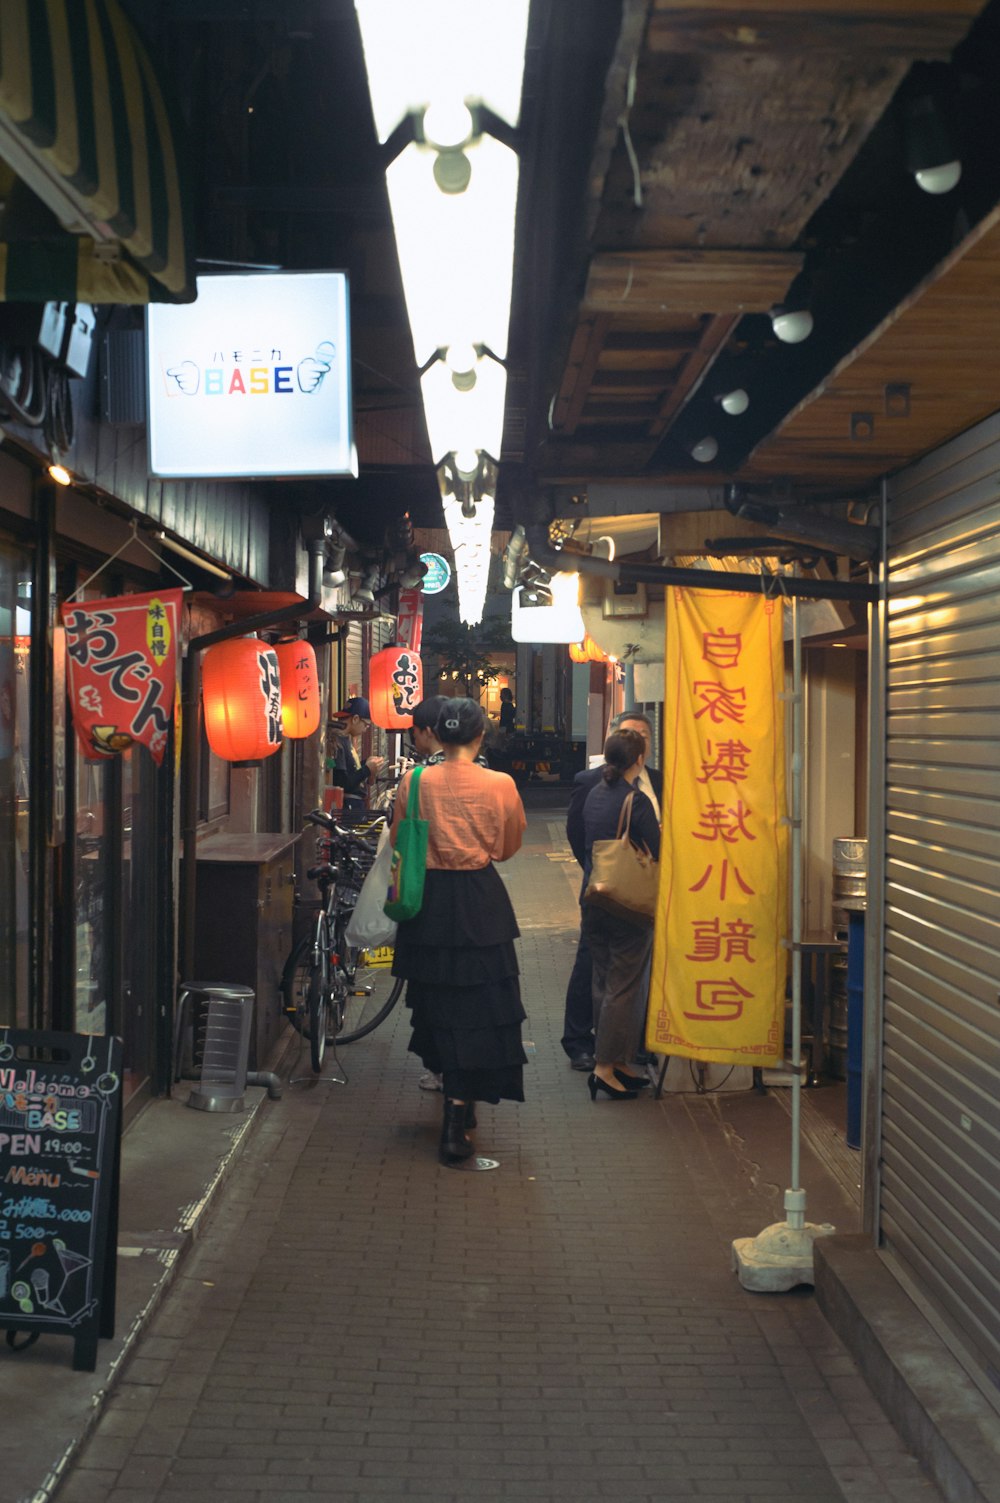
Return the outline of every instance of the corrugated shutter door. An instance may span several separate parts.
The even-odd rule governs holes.
[[[1000,763],[1000,415],[979,426],[896,478],[890,486],[886,805],[885,1000],[880,1226],[884,1248],[930,1300],[991,1379],[1000,1387]]]
[[[343,699],[364,693],[364,682],[363,665],[364,661],[363,638],[364,627],[362,622],[353,621],[348,624],[348,630],[344,645],[344,680]]]

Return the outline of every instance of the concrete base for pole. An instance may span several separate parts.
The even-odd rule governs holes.
[[[816,1238],[834,1234],[835,1228],[831,1223],[806,1223],[796,1226],[786,1221],[771,1225],[755,1237],[735,1239],[732,1244],[732,1265],[743,1288],[755,1292],[783,1292],[802,1284],[814,1284],[813,1244]]]

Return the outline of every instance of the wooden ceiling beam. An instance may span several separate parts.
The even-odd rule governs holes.
[[[910,58],[947,58],[983,7],[982,0],[835,0],[812,4],[809,0],[768,0],[766,7],[742,4],[740,0],[711,0],[710,5],[692,0],[654,0],[646,42],[651,53],[683,54],[720,52],[813,54],[821,52],[868,52]]]
[[[738,320],[738,314],[722,314],[711,319],[706,325],[699,345],[686,362],[680,380],[664,399],[656,417],[650,426],[651,439],[658,439],[667,429],[681,407],[707,374],[715,360],[724,347]]]
[[[587,313],[734,313],[766,312],[781,300],[802,265],[803,258],[799,253],[778,251],[684,249],[680,250],[647,250],[598,254],[592,259],[582,306]]]
[[[557,432],[573,432],[580,420],[607,333],[613,323],[609,315],[595,315],[590,317],[581,317],[573,338],[562,382],[556,396],[552,411],[551,428]]]

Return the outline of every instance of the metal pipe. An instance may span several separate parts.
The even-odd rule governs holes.
[[[304,601],[232,622],[227,626],[191,639],[188,644],[182,675],[182,697],[183,709],[181,766],[182,782],[181,938],[181,980],[192,980],[194,970],[197,861],[197,827],[200,796],[200,737],[201,651],[219,642],[276,627],[309,614],[321,604],[323,560],[326,540],[318,539],[308,543],[310,556],[308,598]]]
[[[680,586],[699,589],[713,589],[729,592],[783,594],[789,597],[872,602],[878,598],[877,587],[870,584],[836,580],[809,580],[789,575],[748,574],[640,563],[614,562],[566,551],[559,552],[533,547],[531,557],[550,572],[576,570],[615,581]]]
[[[793,598],[791,606],[793,657],[791,709],[792,733],[791,782],[791,912],[792,1096],[791,1188],[794,1193],[800,1191],[801,1125],[801,1010],[802,988],[802,789],[804,768],[802,642],[798,600]],[[791,1225],[804,1225],[804,1202],[801,1209],[789,1209],[788,1216]]]
[[[862,1071],[863,1084],[861,1189],[863,1231],[876,1247],[880,1236],[883,1020],[885,989],[885,907],[887,710],[889,625],[888,610],[890,558],[888,547],[888,484],[883,480],[880,521],[884,533],[880,576],[879,601],[869,612],[868,741],[868,807],[867,811],[868,865],[864,989],[865,1003]]]

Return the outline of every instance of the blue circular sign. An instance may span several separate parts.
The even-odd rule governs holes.
[[[437,553],[426,552],[420,554],[420,559],[427,567],[427,572],[423,580],[423,593],[429,595],[440,593],[447,587],[451,579],[451,567],[445,558]]]

